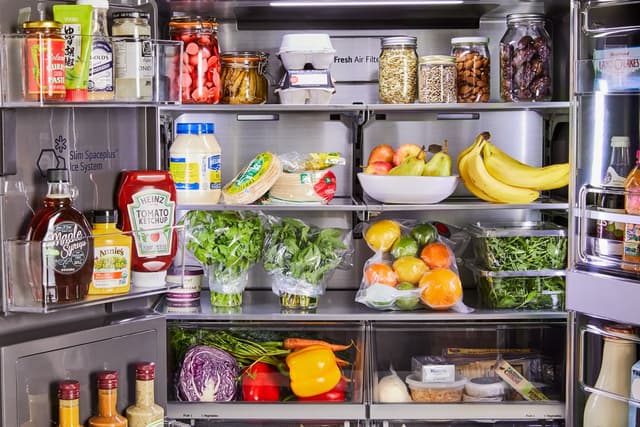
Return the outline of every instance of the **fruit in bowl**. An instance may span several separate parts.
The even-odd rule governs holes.
[[[410,143],[402,144],[395,152],[390,145],[386,144],[378,145],[371,150],[367,164],[364,170],[364,174],[377,175],[408,176],[450,176],[452,171],[452,161],[448,153],[448,144],[445,139],[443,146],[435,144],[429,147],[429,152],[432,153],[431,159],[427,160],[427,154],[422,146]]]

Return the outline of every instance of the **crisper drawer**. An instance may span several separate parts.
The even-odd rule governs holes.
[[[372,401],[370,408],[370,419],[380,421],[472,420],[478,421],[563,419],[566,348],[566,322],[520,322],[514,321],[509,323],[485,322],[480,323],[458,322],[436,323],[388,323],[376,322],[372,323],[370,348]],[[543,395],[521,394],[511,384],[518,382],[518,374],[532,384]],[[381,380],[391,374],[392,368],[400,378]],[[407,394],[397,392],[405,385]],[[402,394],[406,403],[398,403]],[[531,399],[547,399],[526,401],[524,395]],[[397,384],[393,389],[389,384]]]
[[[386,421],[375,423],[371,426],[376,427],[564,427],[565,425],[564,420],[542,420],[540,421],[505,421],[489,422],[485,421],[479,422],[468,422],[464,421],[456,422],[414,422],[410,423],[404,422],[390,422]]]
[[[365,375],[365,324],[361,322],[320,323],[290,322],[270,323],[264,322],[168,322],[168,417],[174,419],[210,419],[243,421],[250,418],[256,421],[301,420],[312,422],[316,420],[364,420],[366,416],[364,391]],[[325,346],[307,347],[295,356],[291,356],[291,345],[308,345],[310,340],[319,340],[339,346],[327,352]],[[334,383],[341,375],[335,371],[335,364],[340,368],[342,379],[323,396],[317,396],[318,384],[323,382]],[[263,362],[269,366],[257,365],[256,361]],[[248,374],[247,369],[251,370],[253,378]]]

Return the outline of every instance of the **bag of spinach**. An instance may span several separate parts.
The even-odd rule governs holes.
[[[262,253],[264,238],[264,228],[261,216],[253,212],[221,211],[208,211],[194,210],[188,212],[180,222],[185,225],[185,232],[187,243],[187,248],[203,265],[207,271],[211,296],[211,302],[213,306],[227,307],[242,305],[242,293],[248,281],[250,268],[260,259]]]
[[[280,297],[282,308],[305,309],[317,308],[318,298],[324,292],[329,279],[337,267],[350,267],[348,258],[352,251],[351,232],[338,228],[321,228],[294,218],[286,218],[270,217],[270,225],[265,237],[263,260],[264,268],[271,278],[273,292]]]

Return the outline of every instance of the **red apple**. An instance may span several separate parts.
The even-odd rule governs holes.
[[[371,150],[367,164],[369,165],[375,162],[381,161],[382,162],[392,162],[394,154],[393,148],[389,145],[385,144],[382,144],[375,147]]]
[[[376,161],[369,164],[364,170],[364,174],[381,175],[387,175],[393,166],[391,162],[380,161]]]
[[[398,166],[406,157],[414,156],[421,160],[425,160],[425,153],[424,148],[416,144],[403,144],[396,150],[393,159],[393,165]]]

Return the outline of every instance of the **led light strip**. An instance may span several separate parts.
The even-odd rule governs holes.
[[[390,0],[366,0],[344,1],[290,1],[285,0],[269,2],[271,7],[310,7],[333,6],[387,6],[410,5],[448,5],[463,4],[465,0],[400,0],[396,1]]]

